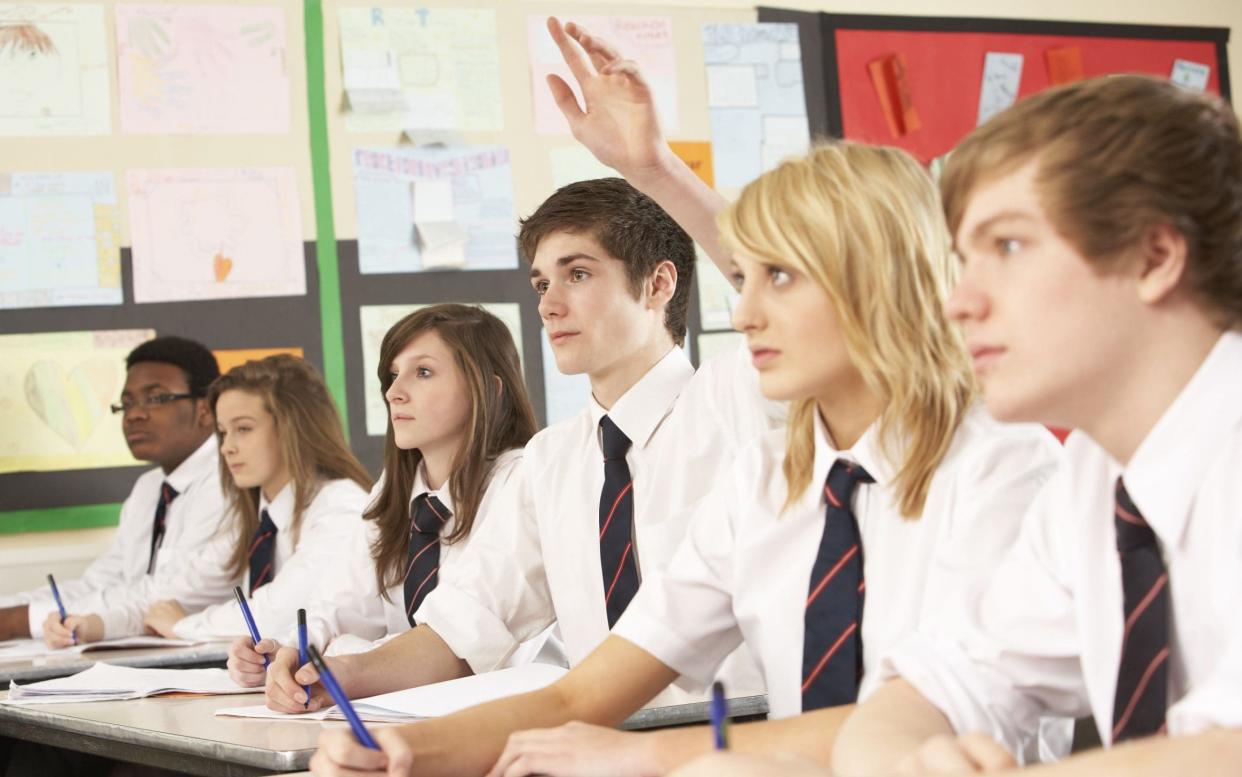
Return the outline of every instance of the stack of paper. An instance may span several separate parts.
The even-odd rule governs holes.
[[[466,708],[510,696],[537,690],[552,684],[567,672],[565,668],[546,664],[529,664],[357,700],[352,703],[361,720],[372,722],[404,722],[448,715]],[[288,715],[260,706],[219,709],[215,714],[221,716],[304,719],[308,720],[343,719],[344,715],[335,706],[315,713]]]
[[[12,682],[8,700],[0,700],[0,704],[28,705],[39,704],[136,699],[166,693],[181,692],[205,694],[253,693],[254,689],[237,686],[223,669],[162,669],[125,667],[100,662],[75,675],[24,685]]]
[[[126,649],[186,647],[201,644],[202,640],[187,640],[169,639],[153,636],[133,636],[80,644],[64,648],[53,648],[46,645],[42,640],[28,639],[0,642],[0,661],[44,656],[77,655],[89,652]]]

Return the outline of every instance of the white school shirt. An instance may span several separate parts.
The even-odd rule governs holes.
[[[984,731],[1011,747],[1039,714],[1078,716],[1093,714],[1103,742],[1109,745],[1123,630],[1123,595],[1113,516],[1115,479],[1121,474],[1128,493],[1157,536],[1168,569],[1171,610],[1167,730],[1170,735],[1189,735],[1215,727],[1242,727],[1242,625],[1237,616],[1242,580],[1242,449],[1242,334],[1224,334],[1203,364],[1140,445],[1129,464],[1123,468],[1090,438],[1076,432],[1067,439],[1065,460],[1024,518],[1021,536],[975,604],[956,642],[917,636],[885,659],[884,674],[903,676],[944,713],[957,731]]]
[[[88,566],[81,578],[57,583],[68,613],[101,615],[106,638],[142,634],[142,619],[149,604],[162,599],[176,599],[189,608],[200,608],[231,595],[232,581],[214,576],[205,580],[192,572],[196,559],[214,538],[228,531],[231,521],[220,483],[216,437],[212,435],[170,474],[157,468],[141,474],[122,507],[116,534],[107,551]],[[147,574],[155,513],[164,481],[179,493],[166,510],[165,530],[152,576]],[[58,609],[47,586],[30,592],[28,614],[32,637],[42,637],[42,624],[49,613]]]
[[[377,498],[385,480],[382,475],[363,505],[358,508],[349,524],[349,537],[338,546],[338,554],[333,564],[324,569],[311,602],[307,605],[308,639],[312,645],[328,645],[328,655],[363,652],[374,647],[378,641],[403,633],[411,628],[405,610],[403,584],[397,584],[387,589],[387,600],[380,596],[370,549],[378,537],[378,523],[360,519],[367,506]],[[511,477],[522,457],[522,449],[513,449],[500,454],[494,463],[470,534],[450,544],[442,544],[440,551],[441,576],[454,564],[487,519],[490,507]],[[427,492],[436,498],[453,514],[442,528],[442,536],[448,536],[455,527],[456,514],[447,480],[440,489],[432,490],[427,484],[425,466],[419,465],[408,504]],[[533,660],[537,654],[540,662],[563,663],[558,641],[549,635],[519,650],[510,665]],[[284,644],[297,645],[296,623],[286,629]]]
[[[850,450],[837,451],[817,413],[812,478],[808,488],[788,510],[784,510],[788,489],[782,470],[786,447],[785,430],[770,432],[739,455],[730,473],[693,517],[690,531],[659,586],[645,585],[613,630],[682,674],[683,682],[708,683],[725,656],[744,642],[759,661],[766,682],[770,717],[785,717],[800,714],[805,604],[825,522],[824,481],[838,458],[859,464],[876,480],[874,484],[858,483],[853,503],[862,539],[866,592],[862,631],[865,689],[873,683],[871,670],[887,650],[921,624],[934,627],[967,589],[979,583],[1017,533],[1020,516],[1061,456],[1056,439],[1040,426],[999,424],[978,406],[968,412],[931,481],[921,518],[902,518],[892,482],[898,468],[880,450],[878,424],[870,427]]]
[[[293,529],[295,486],[291,481],[270,501],[260,496],[259,510],[266,510],[277,530],[272,576],[269,582],[255,590],[249,597],[249,607],[261,636],[277,636],[296,626],[296,610],[307,606],[322,577],[342,562],[341,549],[346,547],[367,498],[367,492],[351,479],[338,479],[323,483],[303,513],[296,544]],[[174,632],[178,638],[208,640],[250,635],[237,602],[229,599],[188,616],[175,623]],[[206,562],[221,569],[225,567],[239,539],[232,529],[230,543],[217,543],[216,557]],[[248,544],[252,537],[240,539]],[[242,580],[249,581],[247,570]]]
[[[738,446],[777,424],[784,408],[763,403],[753,371],[746,377],[750,354],[744,348],[720,357],[696,374],[681,351],[674,348],[606,411],[593,400],[580,414],[541,431],[528,443],[522,465],[500,504],[505,520],[493,520],[425,600],[418,615],[477,673],[498,667],[517,644],[557,621],[571,667],[581,661],[609,635],[599,549],[598,511],[604,471],[598,423],[605,412],[633,444],[626,456],[633,483],[634,546],[643,587],[652,584],[666,569],[696,503],[707,494],[719,470]],[[739,694],[763,692],[752,658],[740,653],[721,674]],[[652,703],[661,705],[690,701],[686,692],[670,688]]]

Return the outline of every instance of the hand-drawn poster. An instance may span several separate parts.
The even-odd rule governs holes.
[[[26,173],[0,173],[0,309],[59,306],[122,305],[119,227],[114,179],[111,172],[30,172]]]
[[[276,6],[163,4],[159,5],[117,5],[116,10],[121,132],[140,134],[217,133],[288,133],[290,125],[290,86],[286,57],[286,27],[283,11]]]
[[[99,135],[111,132],[110,93],[107,48],[102,5],[22,4],[0,4],[0,136]]]
[[[500,70],[494,10],[488,9],[389,7],[345,7],[338,10],[342,55],[343,80],[349,106],[345,125],[350,132],[379,132],[433,130],[454,130],[472,132],[500,131],[503,127]]]
[[[72,470],[132,465],[137,463],[130,454],[121,431],[120,418],[112,415],[108,405],[119,400],[125,381],[125,358],[134,347],[155,336],[154,330],[116,330],[108,331],[0,335],[0,472]]]
[[[381,392],[377,372],[382,341],[389,328],[407,315],[427,306],[422,304],[406,305],[365,305],[360,308],[361,347],[363,360],[364,403],[367,434],[371,436],[383,436],[386,432],[388,420],[387,408]],[[516,303],[465,303],[476,305],[491,313],[501,320],[509,330],[514,340],[520,360],[524,362],[520,306]]]
[[[133,256],[134,294],[137,303],[248,297],[295,296],[307,293],[301,217],[295,173],[290,167],[226,169],[172,169],[129,171],[126,175]]]

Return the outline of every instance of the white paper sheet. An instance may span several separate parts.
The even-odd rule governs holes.
[[[164,693],[183,692],[215,695],[253,693],[255,689],[238,686],[229,677],[225,669],[168,669],[127,667],[100,662],[75,675],[23,685],[12,682],[8,699],[0,703],[18,705],[137,699]]]
[[[152,636],[134,636],[77,645],[64,648],[52,648],[40,639],[16,640],[0,644],[0,661],[46,656],[77,655],[86,653],[125,649],[186,647],[202,644],[204,641],[168,639]]]

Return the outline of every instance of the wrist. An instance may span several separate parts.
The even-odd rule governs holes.
[[[617,171],[636,188],[645,193],[657,188],[663,183],[675,179],[684,170],[690,170],[681,159],[675,155],[665,141],[661,139],[658,144],[654,160],[646,165]]]

